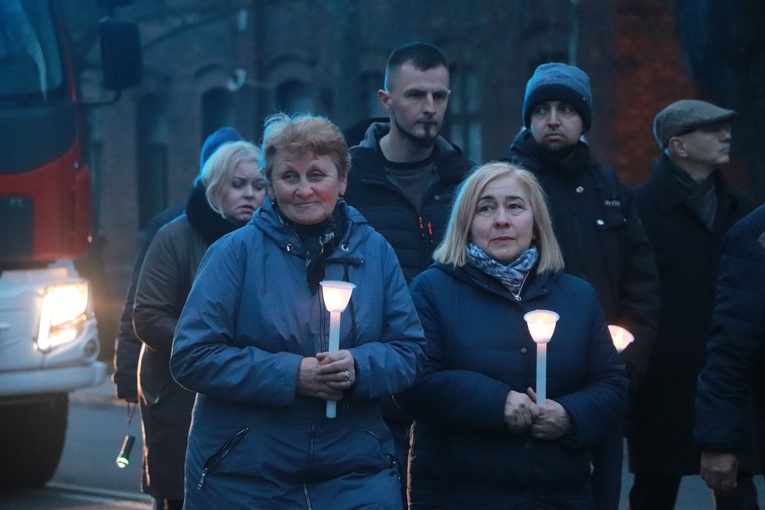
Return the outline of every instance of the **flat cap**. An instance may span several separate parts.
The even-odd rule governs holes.
[[[736,115],[735,111],[722,108],[701,100],[684,99],[671,104],[659,112],[655,117],[653,127],[653,134],[662,150],[667,147],[668,142],[671,137],[678,136],[689,133],[703,126],[731,120]]]

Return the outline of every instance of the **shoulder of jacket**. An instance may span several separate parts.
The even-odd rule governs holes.
[[[165,224],[155,235],[152,241],[152,245],[156,243],[166,247],[178,247],[192,243],[197,240],[204,242],[199,233],[195,230],[186,216],[183,215],[176,218],[169,223]]]
[[[373,148],[360,146],[356,146],[350,150],[351,164],[347,180],[352,181],[362,174],[366,177],[370,175],[374,176],[380,173],[384,170],[385,164],[384,160],[380,154]]]

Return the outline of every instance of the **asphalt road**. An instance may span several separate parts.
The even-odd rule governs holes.
[[[114,385],[108,380],[101,386],[74,392],[71,397],[69,424],[66,444],[58,470],[52,481],[43,490],[0,492],[0,510],[151,510],[151,499],[140,492],[141,468],[141,433],[139,410],[135,412],[130,420],[126,404],[114,398]],[[710,493],[698,475],[683,479],[675,510],[713,510],[713,506]],[[128,467],[121,469],[116,466],[115,460],[126,434],[133,434],[136,438]],[[627,494],[633,480],[627,469],[625,460],[620,510],[627,509]],[[765,483],[760,475],[756,480],[759,493],[759,506],[765,510]]]
[[[152,508],[151,499],[140,492],[141,468],[141,436],[140,413],[137,409],[129,423],[126,403],[114,399],[114,385],[110,381],[100,386],[77,391],[71,394],[67,438],[58,471],[44,489],[0,492],[0,510],[148,510]],[[132,434],[137,438],[130,457],[131,463],[125,468],[120,470],[115,461],[126,434]]]

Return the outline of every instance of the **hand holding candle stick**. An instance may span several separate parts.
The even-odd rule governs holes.
[[[330,324],[328,352],[332,353],[339,350],[339,342],[340,322],[341,314],[347,306],[354,288],[356,284],[340,281],[325,280],[320,282],[322,289],[322,294],[326,308],[330,313]],[[326,406],[326,414],[327,418],[334,418],[336,415],[336,401],[328,400]]]
[[[535,310],[524,315],[524,319],[527,323],[528,328],[533,340],[537,345],[537,378],[536,385],[537,405],[544,405],[546,402],[546,370],[547,344],[552,337],[559,317],[557,313],[547,310]]]

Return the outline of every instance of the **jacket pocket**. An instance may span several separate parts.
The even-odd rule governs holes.
[[[388,463],[390,468],[395,470],[397,476],[400,481],[402,478],[402,474],[394,453],[390,452],[386,452],[383,446],[383,442],[378,435],[368,428],[363,431],[368,434],[377,441],[382,455]]]
[[[245,426],[227,440],[224,445],[207,458],[203,466],[203,467],[201,476],[197,486],[201,490],[205,482],[205,478],[209,472],[214,470],[223,460],[239,443],[248,432],[250,427]]]
[[[627,220],[621,207],[619,206],[610,206],[606,205],[594,213],[593,219],[596,229],[601,230],[608,230],[608,229],[625,227],[627,223]]]

